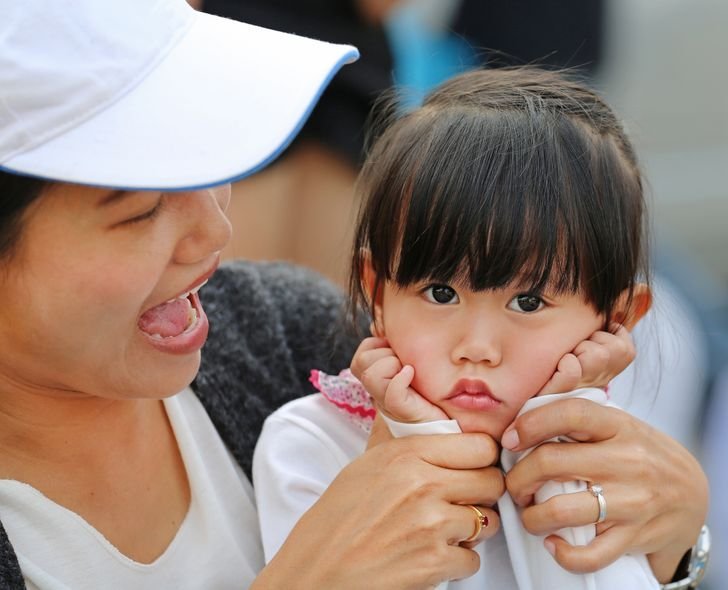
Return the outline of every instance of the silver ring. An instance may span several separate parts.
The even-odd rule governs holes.
[[[593,524],[598,524],[604,522],[607,516],[607,506],[606,501],[603,494],[603,489],[601,485],[593,484],[588,487],[588,491],[597,499],[599,511],[597,520]]]

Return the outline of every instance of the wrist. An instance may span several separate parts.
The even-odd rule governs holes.
[[[697,588],[704,577],[709,558],[711,541],[710,535],[708,527],[704,525],[701,530],[695,545],[682,555],[668,582],[661,584],[661,590],[688,590]]]

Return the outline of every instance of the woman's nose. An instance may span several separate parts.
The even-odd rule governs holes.
[[[232,231],[231,225],[225,213],[230,199],[230,185],[225,185],[220,187],[182,194],[176,198],[184,199],[180,204],[180,215],[186,225],[185,231],[178,243],[175,252],[175,262],[186,264],[200,261],[221,250],[228,244]]]

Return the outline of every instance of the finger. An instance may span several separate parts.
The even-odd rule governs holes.
[[[612,563],[622,555],[629,547],[633,534],[628,527],[615,526],[599,535],[586,546],[572,546],[557,535],[548,536],[545,540],[545,545],[552,544],[554,557],[561,566],[574,573],[591,573],[603,568]]]
[[[372,336],[364,338],[359,345],[357,351],[365,351],[374,349],[378,348],[389,347],[388,341],[385,337]]]
[[[521,515],[524,527],[529,532],[534,535],[543,536],[553,533],[561,529],[595,524],[599,515],[599,507],[598,500],[588,491],[556,495],[542,503],[525,508]],[[608,496],[612,500],[608,503],[607,522],[612,523],[621,517],[616,498],[605,489],[604,494],[605,500]]]
[[[501,439],[504,447],[513,450],[521,450],[536,446],[552,438],[567,437],[579,441],[597,441],[606,440],[613,437],[629,416],[614,408],[605,407],[585,399],[564,399],[528,411],[519,416],[506,429]]]
[[[376,397],[383,397],[386,389],[391,379],[397,375],[402,369],[401,363],[397,357],[389,355],[378,359],[364,369],[360,376],[360,380],[370,394]]]
[[[607,345],[598,343],[592,340],[585,340],[578,344],[575,348],[573,352],[581,364],[587,377],[593,377],[601,373],[608,367],[610,359],[610,351]]]
[[[500,528],[500,518],[497,512],[491,508],[484,506],[474,506],[483,516],[484,523],[478,528],[478,517],[477,513],[467,506],[470,511],[472,519],[474,516],[474,524],[473,533],[479,531],[476,538],[471,541],[462,540],[461,545],[468,548],[472,548],[481,542],[494,536]]]
[[[613,475],[608,468],[615,465],[610,455],[606,456],[590,444],[562,443],[545,443],[535,449],[515,465],[505,477],[508,490],[517,504],[522,505],[530,501],[530,497],[547,481],[595,481],[602,484],[613,479]]]
[[[458,544],[448,545],[443,555],[443,568],[444,576],[432,580],[432,588],[438,587],[443,582],[467,578],[475,574],[480,568],[480,558],[477,552],[469,548],[463,547]]]
[[[614,331],[612,332],[599,331],[594,333],[590,339],[608,348],[610,355],[627,358],[633,360],[636,354],[634,342],[630,333],[625,327],[619,324],[612,324]]]
[[[549,381],[541,390],[537,396],[570,391],[576,388],[580,381],[582,376],[582,368],[580,362],[573,353],[567,353],[560,359],[555,372]]]
[[[386,347],[369,350],[356,354],[352,360],[351,367],[352,373],[361,380],[361,376],[373,365],[381,359],[390,358],[396,358],[396,357],[391,349]]]
[[[390,453],[393,461],[405,461],[409,458],[414,457],[431,465],[449,470],[467,470],[485,468],[495,464],[499,457],[499,447],[491,436],[481,433],[464,433],[462,434],[448,434],[414,435],[394,440],[386,445],[380,445],[382,452]],[[477,498],[461,498],[456,503],[478,503]]]

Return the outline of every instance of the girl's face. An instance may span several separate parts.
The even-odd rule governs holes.
[[[230,186],[186,193],[122,192],[72,185],[54,185],[27,209],[20,240],[11,257],[0,265],[0,288],[3,294],[0,309],[0,391],[59,396],[116,398],[156,398],[172,395],[189,384],[198,370],[201,347],[207,335],[208,324],[196,295],[188,293],[204,282],[218,266],[220,251],[230,239],[230,225],[224,213],[230,199]]]
[[[551,377],[561,357],[602,327],[604,320],[580,295],[562,294],[533,294],[515,285],[496,290],[476,292],[458,285],[422,284],[401,288],[385,282],[375,309],[378,328],[402,363],[412,365],[415,371],[412,387],[432,403],[438,406],[466,432],[485,432],[498,439],[526,401],[538,393]]]

